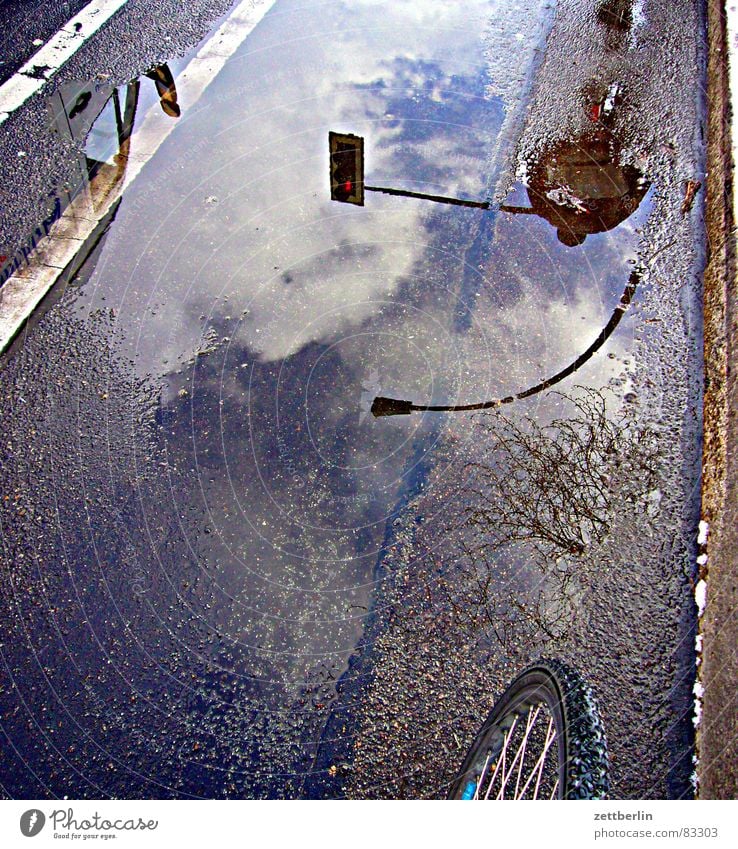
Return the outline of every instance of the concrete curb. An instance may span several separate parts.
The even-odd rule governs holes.
[[[736,683],[738,674],[738,293],[736,285],[736,243],[733,139],[738,139],[738,90],[731,88],[730,63],[738,70],[738,47],[735,33],[729,30],[724,0],[708,0],[708,108],[706,225],[708,240],[708,259],[704,279],[704,356],[705,362],[704,441],[702,475],[702,518],[709,527],[706,545],[707,560],[700,568],[707,585],[706,603],[701,622],[703,645],[699,676],[703,690],[702,716],[697,731],[698,769],[698,797],[707,799],[734,798],[738,795],[738,723]]]

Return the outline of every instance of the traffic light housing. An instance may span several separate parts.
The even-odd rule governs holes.
[[[331,199],[340,202],[349,203],[364,206],[364,138],[351,134],[344,134],[329,132]]]

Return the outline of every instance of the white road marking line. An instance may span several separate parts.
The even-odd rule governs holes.
[[[19,269],[0,286],[0,353],[4,352],[54,284],[62,271],[70,265],[87,239],[92,237],[98,225],[178,124],[163,116],[158,102],[153,105],[131,137],[126,166],[117,175],[114,169],[102,169],[97,178],[75,198],[52,227],[48,237],[39,241],[27,265]],[[184,112],[193,106],[235,52],[277,0],[243,0],[176,78],[178,100]]]
[[[13,76],[0,86],[0,124],[48,81],[110,17],[124,5],[128,0],[93,0],[68,22],[17,71]]]

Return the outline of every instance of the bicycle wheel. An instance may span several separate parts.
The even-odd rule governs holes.
[[[542,660],[525,670],[515,679],[495,705],[473,743],[449,794],[451,799],[606,799],[608,787],[607,752],[605,737],[593,693],[576,672],[560,661]]]

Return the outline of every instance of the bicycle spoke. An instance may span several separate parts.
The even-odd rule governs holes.
[[[525,747],[532,723],[531,722],[531,717],[532,705],[528,711],[528,717],[526,727],[522,744],[523,748],[519,746],[513,759],[510,765],[509,772],[505,773],[503,770],[502,783],[497,796],[498,800],[503,799],[507,784]],[[535,716],[537,716],[540,706],[539,704]]]
[[[528,719],[526,730],[522,744],[522,750],[519,763],[514,795],[514,799],[518,799],[520,798],[518,794],[528,740],[541,709],[540,703],[536,708],[535,715],[534,713],[531,719],[531,710],[529,710]]]
[[[506,733],[503,743],[503,747],[494,769],[494,771],[489,783],[487,791],[485,795],[485,800],[488,800],[497,775],[501,765],[504,773],[504,768],[506,756],[506,750],[513,732],[517,723],[518,716],[516,716],[510,728]]]
[[[521,792],[520,797],[524,796],[530,784],[534,777],[536,778],[535,789],[534,787],[533,796],[534,800],[538,798],[538,792],[543,772],[546,756],[550,747],[556,738],[555,726],[552,717],[550,717],[546,734],[546,739],[543,750],[525,783]]]
[[[510,798],[523,799],[535,781],[532,798],[538,798],[549,753],[557,737],[553,717],[549,715],[547,724],[544,731],[538,722],[546,706],[542,703],[527,706],[526,722],[525,729],[518,721],[523,717],[522,713],[516,714],[509,728],[505,730],[502,745],[494,762],[492,750],[488,750],[473,796],[473,800],[485,800],[506,798],[506,793],[515,775],[515,789]],[[535,745],[537,750],[542,747],[529,771],[526,766],[526,756],[534,743],[534,734],[537,735]]]

